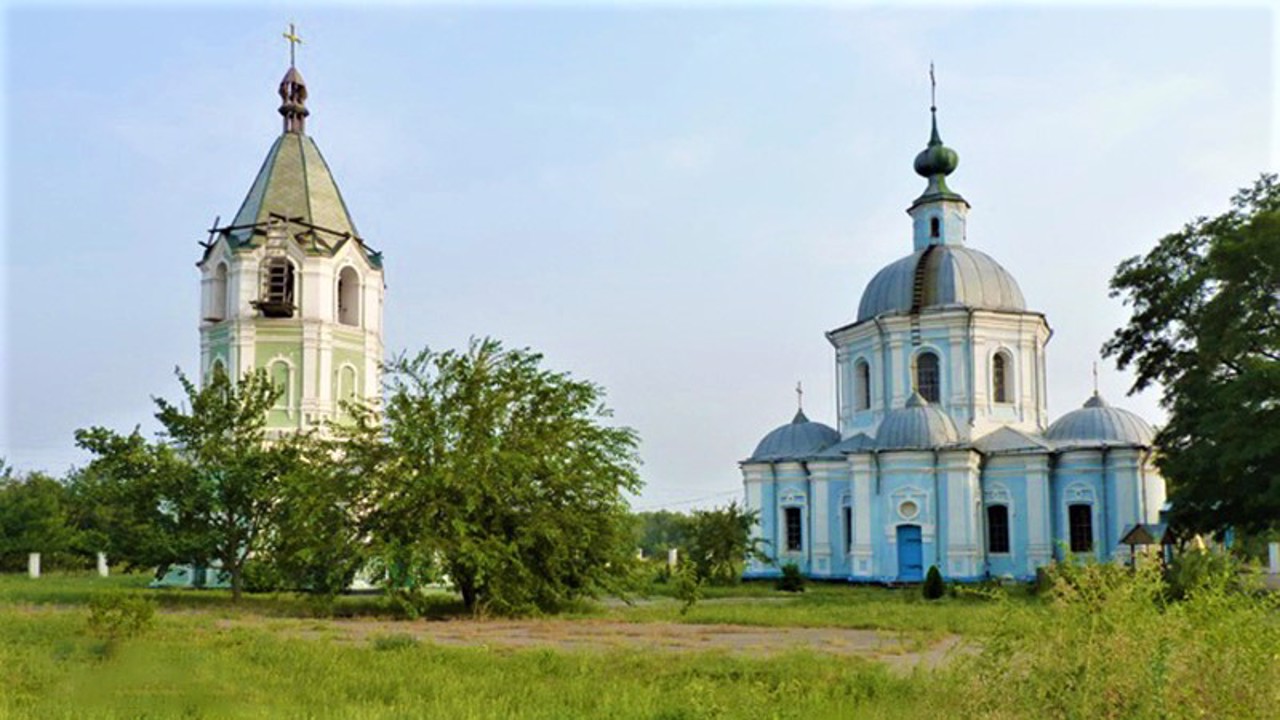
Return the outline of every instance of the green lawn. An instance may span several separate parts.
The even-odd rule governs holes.
[[[570,621],[677,622],[881,629],[930,642],[943,634],[961,634],[981,650],[953,656],[938,669],[897,670],[859,656],[798,652],[762,657],[718,651],[674,651],[642,646],[603,649],[436,645],[403,631],[423,625],[400,623],[391,604],[379,596],[342,597],[334,610],[338,615],[369,618],[341,626],[313,616],[314,605],[295,595],[250,595],[234,607],[225,591],[146,591],[146,577],[0,576],[0,718],[156,717],[475,718],[1084,718],[1275,717],[1280,695],[1280,598],[1205,587],[1180,604],[1159,601],[1159,577],[1111,568],[1084,568],[1061,583],[1049,600],[1016,589],[998,600],[962,594],[926,604],[914,591],[813,584],[803,595],[784,595],[763,584],[716,590],[684,615],[677,601],[658,592],[631,607],[614,602],[592,604],[566,616]],[[140,634],[112,639],[89,624],[94,600],[132,595],[146,598],[161,610]],[[446,618],[461,613],[455,598],[441,592],[430,614]],[[349,631],[352,624],[377,630],[363,635]]]

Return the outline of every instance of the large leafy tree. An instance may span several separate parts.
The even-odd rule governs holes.
[[[43,554],[45,565],[51,567],[72,565],[77,534],[69,521],[69,499],[66,487],[57,480],[42,473],[14,474],[6,465],[0,468],[0,569],[12,571],[24,567],[29,553],[36,552]]]
[[[600,386],[542,368],[542,356],[525,349],[505,349],[497,340],[473,340],[465,351],[424,352],[390,363],[382,425],[372,422],[371,408],[347,433],[349,451],[364,459],[373,488],[371,535],[396,584],[422,582],[435,566],[447,574],[469,609],[508,613],[555,609],[576,598],[618,588],[628,578],[633,549],[624,492],[639,489],[635,431],[606,424],[609,415]]]
[[[150,446],[136,434],[122,438],[98,427],[78,433],[78,441],[97,456],[86,470],[99,486],[85,488],[86,495],[116,500],[107,518],[122,517],[129,525],[113,535],[120,547],[137,547],[138,557],[157,561],[206,563],[216,559],[231,578],[233,596],[238,600],[243,588],[243,573],[247,558],[262,545],[278,495],[281,479],[297,462],[297,443],[268,441],[265,419],[279,392],[263,370],[250,372],[235,382],[218,368],[204,387],[198,387],[179,371],[178,377],[187,397],[181,406],[156,398],[157,418],[163,426],[161,446]],[[111,522],[95,522],[99,528],[111,528]]]
[[[1196,218],[1180,231],[1163,237],[1148,254],[1121,262],[1111,282],[1113,296],[1122,296],[1133,309],[1132,318],[1104,345],[1104,353],[1117,359],[1119,366],[1136,368],[1135,392],[1156,383],[1163,386],[1161,401],[1170,419],[1157,435],[1158,466],[1170,483],[1175,516],[1194,529],[1216,531],[1231,526],[1247,531],[1264,531],[1280,525],[1280,186],[1275,175],[1263,175],[1254,185],[1237,193],[1228,212],[1213,218]]]

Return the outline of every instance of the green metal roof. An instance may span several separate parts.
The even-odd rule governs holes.
[[[358,237],[358,233],[331,172],[314,141],[302,132],[285,132],[273,144],[246,198],[230,226],[237,227],[267,222],[272,213],[325,229],[337,235],[349,234]],[[232,233],[238,241],[246,242],[251,234],[245,230]]]

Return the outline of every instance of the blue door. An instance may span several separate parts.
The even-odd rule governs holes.
[[[919,582],[923,580],[923,554],[921,528],[917,525],[901,525],[897,529],[898,563],[898,580],[902,582]]]

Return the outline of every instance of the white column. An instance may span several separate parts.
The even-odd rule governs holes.
[[[30,553],[28,561],[28,573],[30,578],[37,579],[41,576],[41,557],[40,553]]]
[[[106,554],[102,552],[97,552],[97,572],[100,577],[108,577],[109,573],[109,569]]]
[[[670,548],[668,551],[668,568],[674,571],[678,565],[679,553],[678,548]]]

